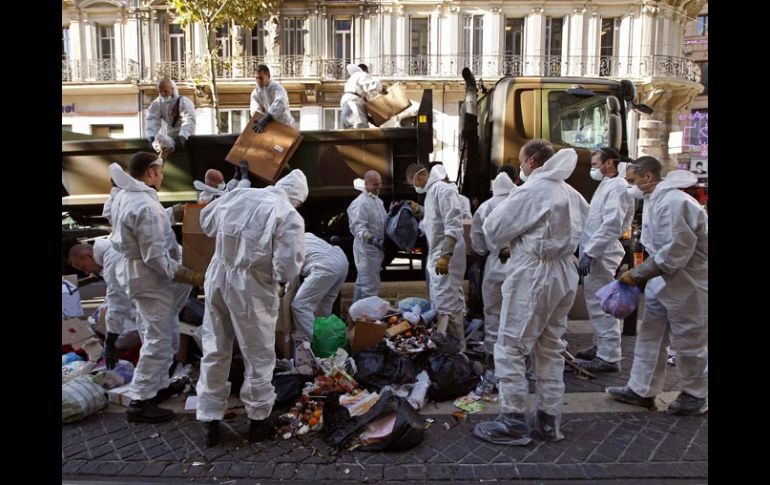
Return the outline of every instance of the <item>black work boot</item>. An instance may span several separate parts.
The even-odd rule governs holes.
[[[525,445],[531,442],[526,423],[525,418],[523,413],[502,413],[493,421],[489,421],[478,423],[474,429],[474,435],[483,440],[494,444],[509,445]]]
[[[705,413],[708,411],[708,402],[707,398],[697,398],[685,392],[680,392],[679,396],[674,401],[670,403],[667,409],[667,413],[672,415],[683,416],[697,415]]]
[[[170,420],[174,417],[174,413],[171,410],[158,407],[156,403],[151,399],[147,400],[133,400],[131,401],[127,410],[127,420],[131,422],[158,423]]]
[[[620,372],[621,367],[619,362],[607,362],[599,357],[595,357],[592,359],[575,358],[574,363],[580,367],[590,372],[599,373]]]
[[[272,414],[268,418],[261,420],[250,420],[249,437],[249,443],[255,443],[260,442],[266,439],[272,438],[275,434],[275,420]]]
[[[556,416],[547,413],[541,410],[538,410],[533,425],[530,436],[534,438],[541,439],[548,442],[554,442],[559,441],[564,438],[560,433],[557,432],[556,423]]]
[[[589,347],[581,350],[576,353],[575,356],[576,359],[591,360],[596,357],[597,351],[597,346],[593,345]]]
[[[219,444],[220,436],[220,420],[214,420],[206,423],[207,432],[206,439],[206,447],[213,447]]]
[[[152,400],[155,404],[159,404],[170,398],[183,392],[187,384],[192,380],[187,376],[183,376],[172,381],[167,388],[161,389]]]
[[[643,397],[637,394],[627,386],[622,387],[610,387],[606,388],[606,392],[615,399],[621,402],[646,408],[652,410],[656,410],[655,397]]]

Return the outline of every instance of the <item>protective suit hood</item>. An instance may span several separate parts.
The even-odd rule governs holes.
[[[446,170],[443,165],[435,165],[430,172],[429,178],[427,182],[425,187],[426,189],[433,185],[435,182],[444,180],[447,176]]]
[[[125,172],[118,163],[112,163],[109,167],[109,174],[119,188],[132,192],[145,191],[155,193],[155,189],[147,185],[142,181],[135,179]]]
[[[542,166],[536,169],[527,177],[528,181],[533,179],[547,179],[559,181],[564,181],[572,174],[576,166],[577,160],[577,154],[574,149],[562,149],[553,156]]]
[[[351,63],[346,66],[346,70],[351,77],[355,73],[363,71],[362,70],[358,65]]]
[[[282,189],[287,195],[290,201],[295,207],[303,203],[307,198],[309,191],[305,174],[300,169],[295,169],[278,181],[275,186]]]
[[[697,176],[688,170],[673,170],[657,185],[656,190],[660,189],[677,188],[687,188],[697,183]]]
[[[507,196],[514,187],[515,189],[515,185],[510,178],[508,174],[501,172],[496,177],[493,182],[492,187],[493,196]]]
[[[353,182],[353,186],[355,190],[362,192],[367,193],[367,192],[364,179],[358,178],[356,178]]]
[[[178,88],[176,84],[173,80],[169,79],[166,80],[171,83],[172,89],[171,99],[173,100],[180,96]],[[158,97],[160,98],[160,94]]]

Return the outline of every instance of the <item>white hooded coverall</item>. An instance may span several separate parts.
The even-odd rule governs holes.
[[[271,383],[275,360],[275,333],[279,304],[279,284],[287,282],[298,276],[304,260],[304,221],[294,207],[303,202],[308,192],[306,179],[301,171],[295,170],[274,185],[261,189],[237,189],[211,202],[201,212],[201,227],[208,236],[216,238],[215,251],[206,273],[205,284],[205,313],[201,333],[203,349],[197,392],[198,396],[197,419],[203,421],[222,420],[225,412],[231,385],[228,381],[234,338],[238,341],[245,365],[245,374],[240,396],[250,420],[263,420],[269,416],[275,400],[275,392]]]
[[[120,334],[137,329],[136,321],[137,315],[134,304],[129,297],[126,290],[116,278],[116,269],[122,257],[112,246],[108,238],[94,240],[93,251],[93,256],[96,263],[102,267],[101,275],[106,284],[105,304],[107,308],[105,315],[106,330],[110,333]]]
[[[196,120],[194,103],[186,97],[179,95],[178,89],[175,83],[171,81],[173,87],[171,96],[169,101],[165,101],[159,96],[153,101],[148,109],[145,120],[145,136],[154,138],[159,134],[164,134],[170,137],[179,136],[188,138],[195,133]],[[174,123],[174,111],[177,111],[176,123]],[[164,125],[166,130],[161,130]]]
[[[603,177],[593,195],[580,246],[580,255],[586,254],[593,258],[588,275],[584,277],[585,302],[594,331],[594,340],[597,347],[596,356],[607,362],[616,363],[621,360],[621,321],[604,312],[598,299],[595,295],[598,290],[615,280],[616,272],[626,252],[620,240],[624,233],[629,215],[633,217],[633,202],[626,192],[627,182],[622,176]]]
[[[564,389],[563,375],[565,346],[562,337],[567,327],[567,315],[574,301],[578,284],[578,273],[574,253],[578,246],[589,207],[584,198],[565,181],[575,169],[578,154],[572,149],[563,149],[529,175],[526,182],[495,208],[485,221],[483,229],[488,241],[496,247],[511,246],[511,267],[502,288],[503,298],[497,344],[494,349],[495,373],[499,380],[501,413],[525,413],[529,386],[525,373],[525,357],[533,353],[536,378],[537,409],[555,417],[555,429],[558,437]]]
[[[360,299],[378,295],[381,286],[380,273],[384,255],[382,250],[369,242],[372,237],[384,241],[387,216],[382,200],[376,195],[367,191],[362,180],[358,179],[354,183],[354,187],[362,192],[350,205],[347,210],[350,231],[354,238],[353,249],[357,275],[353,296],[353,304]]]
[[[368,128],[369,124],[367,118],[366,103],[372,99],[373,95],[382,90],[382,86],[379,80],[375,79],[357,65],[353,64],[348,64],[346,68],[350,76],[346,82],[344,87],[344,91],[340,101],[342,124],[343,128]]]
[[[670,173],[645,200],[641,241],[649,255],[663,274],[648,281],[645,290],[645,304],[643,320],[638,330],[629,386],[633,391],[643,397],[652,397],[662,392],[666,373],[666,347],[670,338],[672,349],[676,351],[676,369],[681,390],[697,398],[708,398],[708,216],[699,203],[689,195],[677,189],[688,187],[697,182],[697,177],[689,171],[677,170]]]
[[[316,317],[325,317],[331,315],[334,302],[339,294],[348,272],[348,260],[342,249],[327,242],[311,233],[305,233],[304,237],[305,245],[305,259],[302,267],[301,274],[304,279],[291,305],[296,334],[299,338],[313,339],[313,324]]]
[[[431,169],[429,178],[426,184],[426,193],[424,207],[423,229],[428,243],[427,271],[429,280],[430,300],[438,315],[449,315],[448,332],[459,338],[461,342],[461,349],[465,350],[464,321],[465,300],[462,287],[466,266],[466,248],[463,233],[463,220],[460,196],[456,184],[445,181],[446,173],[444,165],[436,165]],[[448,252],[447,237],[453,238],[456,242],[449,263],[449,275],[437,275],[434,269],[441,255]]]
[[[513,264],[508,261],[503,264],[498,257],[501,249],[487,243],[483,230],[483,224],[489,214],[513,192],[517,187],[506,173],[499,173],[494,180],[492,186],[493,197],[481,204],[474,215],[471,230],[471,239],[473,251],[481,255],[487,255],[482,286],[482,291],[485,333],[484,340],[484,346],[487,353],[492,354],[497,339],[502,301],[502,293],[501,288],[507,274],[508,269]]]
[[[293,128],[297,128],[296,122],[290,112],[288,95],[284,87],[271,79],[264,88],[257,85],[252,92],[250,98],[250,117],[252,117],[258,112],[271,115],[273,119],[289,126]]]
[[[195,189],[199,191],[198,200],[199,203],[208,203],[217,198],[222,196],[231,191],[237,188],[250,188],[251,186],[250,180],[247,178],[239,180],[238,181],[235,177],[225,184],[220,184],[221,188],[217,188],[211,187],[196,179],[193,183]]]
[[[142,343],[139,360],[129,389],[134,400],[145,400],[153,398],[159,390],[169,386],[168,371],[173,361],[173,356],[179,346],[179,324],[178,315],[190,294],[191,285],[173,282],[173,278],[181,263],[181,250],[172,229],[168,213],[159,202],[156,190],[126,174],[118,164],[114,163],[109,168],[111,177],[122,190],[115,195],[111,207],[111,216],[113,231],[110,237],[111,245],[123,256],[116,266],[116,277],[134,303],[139,317],[138,322]]]

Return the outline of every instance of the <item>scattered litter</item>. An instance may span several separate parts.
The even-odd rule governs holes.
[[[364,466],[356,459],[358,458],[353,459],[355,460],[356,464],[358,464],[359,467],[363,470],[365,470]]]
[[[425,424],[424,429],[426,429],[426,430],[430,428],[434,421],[433,419],[429,418],[428,417],[425,421]]]
[[[445,422],[443,424],[446,429],[449,430],[451,429],[451,425],[450,427],[449,423]]]
[[[307,434],[312,431],[317,431],[323,428],[323,403],[318,400],[311,400],[306,396],[302,396],[288,412],[279,416],[279,431],[284,439],[288,439],[294,436],[299,436]]]
[[[454,418],[458,421],[465,421],[467,418],[467,416],[464,412],[460,411],[456,411],[452,413],[453,418]]]
[[[153,438],[157,438],[159,437],[159,433],[155,433],[151,435],[148,437],[155,439]]]
[[[479,396],[472,392],[467,395],[454,401],[453,404],[455,406],[469,414],[477,413],[484,409],[484,405]]]
[[[379,394],[375,392],[370,392],[365,390],[342,395],[339,399],[340,404],[348,410],[351,417],[359,416],[364,414],[369,411],[372,407],[379,399]]]
[[[360,434],[359,438],[363,444],[368,445],[381,442],[387,439],[392,434],[395,424],[397,416],[394,412],[367,424],[365,430]]]
[[[344,470],[345,474],[349,474],[350,472],[349,468],[347,468]]]
[[[206,464],[203,462],[194,462],[193,461],[192,466],[202,466]]]

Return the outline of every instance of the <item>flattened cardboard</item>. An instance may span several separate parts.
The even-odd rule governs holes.
[[[273,184],[278,178],[291,157],[298,147],[303,138],[299,131],[289,126],[275,120],[268,124],[262,133],[255,133],[253,130],[254,124],[264,116],[257,112],[238,138],[226,157],[226,161],[238,166],[243,159],[247,162],[250,172],[265,183]]]
[[[289,284],[286,295],[280,300],[278,320],[276,324],[275,345],[278,358],[293,358],[293,353],[291,335],[293,331],[293,317],[291,309],[291,303],[294,299],[299,289],[299,283],[296,281]]]
[[[366,108],[374,123],[377,127],[381,125],[392,117],[400,113],[410,107],[411,103],[402,85],[398,82],[387,88],[387,94],[381,94],[375,97],[370,101],[366,103]]]
[[[88,319],[72,318],[71,319],[62,319],[62,346],[66,345],[70,345],[75,349],[81,348],[82,344],[90,338],[95,336],[91,328],[87,320]]]
[[[464,240],[466,247],[466,254],[472,254],[471,228],[472,224],[472,219],[463,219],[463,234]]]
[[[205,273],[214,253],[215,247],[215,239],[207,236],[203,231],[200,224],[200,211],[207,204],[185,204],[183,223],[183,265],[190,268],[195,271]]]
[[[350,344],[352,354],[354,355],[361,351],[374,346],[383,340],[387,327],[385,324],[377,324],[372,322],[362,321],[356,321],[348,327],[348,337]]]

